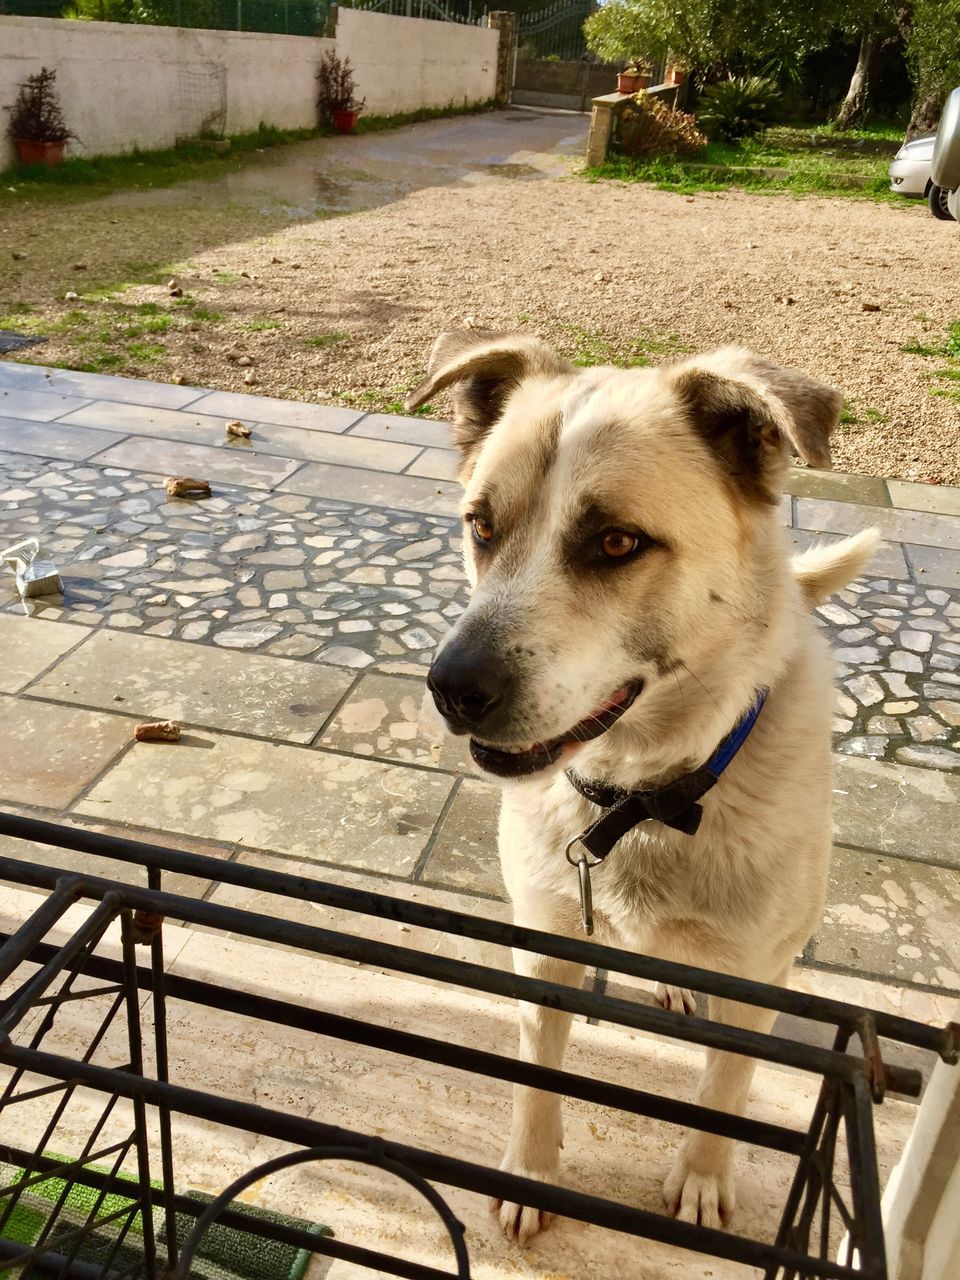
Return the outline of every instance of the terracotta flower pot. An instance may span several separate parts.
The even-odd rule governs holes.
[[[633,94],[650,86],[650,79],[648,75],[629,73],[618,73],[617,80],[617,91],[624,94]]]
[[[19,161],[24,165],[35,165],[40,164],[51,168],[60,165],[63,160],[65,140],[55,141],[40,141],[23,138],[15,138],[15,145]]]
[[[338,132],[348,134],[353,132],[359,118],[360,112],[355,110],[334,110],[332,114],[332,120],[334,129]]]

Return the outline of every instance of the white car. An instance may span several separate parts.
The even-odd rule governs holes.
[[[908,197],[926,198],[933,216],[942,220],[953,220],[947,205],[948,191],[934,184],[931,177],[931,166],[937,133],[931,132],[912,139],[903,144],[889,166],[890,190]]]

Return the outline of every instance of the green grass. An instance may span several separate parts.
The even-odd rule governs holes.
[[[128,354],[135,359],[147,362],[152,361],[164,355],[166,350],[163,344],[139,342],[130,342],[127,347]]]
[[[240,330],[248,332],[257,332],[275,330],[282,328],[280,321],[262,318],[239,323],[236,327]]]
[[[675,335],[663,335],[644,329],[634,337],[614,346],[600,332],[587,330],[579,326],[569,324],[562,327],[571,335],[573,348],[572,357],[574,364],[580,367],[613,364],[622,367],[646,367],[652,363],[652,357],[676,354],[692,350]]]
[[[344,393],[339,396],[339,400],[346,405],[359,407],[368,411],[410,416],[424,416],[434,412],[432,404],[425,404],[412,411],[408,411],[404,406],[404,398],[420,383],[420,377],[415,376],[403,383],[390,388],[371,388],[359,393]]]
[[[471,105],[453,105],[441,108],[424,108],[411,112],[387,116],[361,115],[354,130],[358,134],[381,132],[408,125],[446,117],[486,113],[498,109],[496,101],[492,99],[484,102]]]
[[[345,341],[349,341],[349,335],[345,333],[335,332],[309,337],[303,340],[306,345],[321,348],[327,347]]]
[[[907,353],[919,355],[927,358],[946,359],[950,362],[947,366],[932,371],[930,375],[932,384],[928,393],[934,397],[960,399],[960,388],[936,385],[935,380],[948,383],[960,383],[960,319],[949,322],[946,328],[946,336],[943,342],[933,345],[912,341],[903,344],[901,350]]]
[[[841,427],[861,425],[865,423],[879,424],[888,421],[888,415],[882,411],[871,406],[861,407],[854,398],[844,400],[839,417],[839,423]]]
[[[841,196],[897,202],[904,199],[889,191],[888,164],[902,141],[902,129],[897,126],[877,126],[863,130],[837,131],[828,126],[807,127],[782,125],[769,128],[763,135],[734,144],[712,142],[693,158],[661,157],[644,160],[613,154],[604,164],[584,171],[588,181],[609,180],[652,182],[660,188],[684,194],[740,188],[750,191]]]

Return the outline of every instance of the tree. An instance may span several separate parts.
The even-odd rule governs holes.
[[[952,89],[960,85],[960,41],[957,34],[960,29],[960,0],[914,0],[911,12],[904,18],[907,34],[907,56],[915,88],[913,108],[907,132],[908,137],[936,128],[946,98]]]
[[[836,114],[835,121],[838,126],[845,129],[862,125],[869,112],[871,90],[877,79],[884,57],[902,38],[901,20],[902,13],[891,0],[849,0],[837,9],[837,27],[858,40],[858,54],[847,92]]]
[[[608,0],[583,24],[588,47],[605,61],[624,63],[637,58],[662,63],[668,54],[687,69],[707,73],[713,80],[734,72],[760,72],[771,62],[786,62],[826,43],[838,0],[813,0],[799,7],[790,0],[747,0],[735,6],[723,0]]]

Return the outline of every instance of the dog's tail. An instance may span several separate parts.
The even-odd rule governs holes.
[[[792,559],[792,569],[807,604],[812,607],[822,602],[858,575],[875,553],[880,540],[880,531],[874,527],[834,544],[810,548]]]

